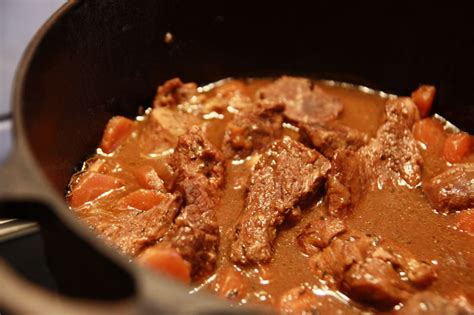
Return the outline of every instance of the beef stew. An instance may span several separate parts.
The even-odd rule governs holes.
[[[367,312],[415,313],[420,300],[425,301],[432,313],[467,314],[473,312],[474,294],[474,210],[474,166],[473,139],[437,116],[427,117],[435,95],[434,87],[422,86],[409,97],[398,97],[339,83],[284,76],[277,79],[229,79],[202,87],[172,79],[159,87],[153,105],[135,120],[117,116],[108,121],[98,152],[85,162],[82,170],[72,177],[67,198],[72,210],[105,241],[136,261],[191,285],[191,292],[210,290],[236,304],[261,304],[288,314],[337,312],[356,314]]]

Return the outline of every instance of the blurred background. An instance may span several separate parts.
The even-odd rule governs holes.
[[[4,161],[12,145],[11,136],[11,116],[10,99],[13,80],[17,66],[28,43],[38,29],[65,1],[61,0],[0,0],[0,164]],[[9,235],[20,226],[17,222],[0,218],[0,257],[5,259],[18,271],[35,283],[54,289],[55,285],[46,266],[41,239],[34,225],[24,230],[23,236],[12,239]],[[8,184],[0,181],[0,185]]]
[[[4,160],[9,148],[11,144],[10,133],[11,124],[9,120],[10,114],[10,97],[14,73],[22,54],[28,43],[36,31],[48,18],[57,9],[66,1],[62,0],[0,0],[0,162]]]

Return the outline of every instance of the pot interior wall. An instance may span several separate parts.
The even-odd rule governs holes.
[[[470,76],[474,71],[474,41],[473,24],[468,15],[469,11],[459,7],[447,9],[430,5],[429,12],[420,4],[411,3],[409,7],[396,3],[383,2],[375,6],[363,6],[356,2],[345,4],[338,2],[305,3],[237,2],[233,5],[208,1],[157,1],[153,0],[131,1],[82,1],[59,20],[43,40],[33,59],[25,83],[22,113],[29,143],[42,168],[58,191],[62,193],[73,170],[97,145],[107,119],[116,114],[135,116],[139,105],[148,106],[158,84],[171,77],[178,76],[185,80],[205,83],[231,76],[254,76],[286,74],[296,74],[347,81],[399,94],[406,94],[423,82],[437,85],[439,92],[435,110],[462,128],[472,131],[474,108],[471,102],[474,92],[470,85]],[[166,44],[163,39],[166,32],[173,33],[174,42]]]

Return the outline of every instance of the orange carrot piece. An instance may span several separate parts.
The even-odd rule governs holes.
[[[141,254],[137,257],[137,261],[143,265],[169,276],[184,283],[190,284],[191,280],[191,265],[188,261],[184,260],[180,254],[176,250],[169,248],[160,248],[155,246],[148,248]]]
[[[133,192],[122,198],[122,202],[124,202],[128,206],[140,210],[145,211],[150,209],[159,204],[163,199],[163,194],[157,191],[145,189],[140,189]]]
[[[102,151],[108,154],[114,151],[130,134],[133,130],[134,122],[131,120],[122,116],[115,116],[110,119],[107,125],[103,135],[100,147]]]
[[[422,117],[426,117],[429,113],[432,107],[432,106],[436,92],[436,90],[434,86],[426,85],[421,85],[419,88],[412,93],[411,97],[414,102],[418,108],[420,113],[421,118]]]
[[[80,176],[77,183],[72,188],[69,201],[70,201],[70,206],[74,208],[78,208],[87,202],[91,201],[95,199],[101,195],[107,192],[120,187],[123,185],[120,180],[112,176],[99,173],[95,172],[87,172]]]
[[[471,137],[468,133],[462,132],[452,134],[447,137],[445,141],[443,150],[443,154],[445,158],[448,162],[455,163],[461,162],[463,158],[470,154],[472,149],[472,141]]]
[[[434,119],[430,118],[426,118],[419,121],[414,124],[413,129],[413,134],[416,139],[424,144],[428,147],[434,145],[443,139],[444,135],[443,127],[441,123]]]

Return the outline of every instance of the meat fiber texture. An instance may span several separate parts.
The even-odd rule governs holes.
[[[298,207],[298,203],[310,194],[315,193],[323,183],[330,168],[330,162],[316,151],[308,148],[288,136],[280,140],[276,140],[262,155],[257,163],[251,176],[245,208],[237,225],[231,251],[231,261],[242,264],[269,262],[272,256],[272,245],[276,237],[277,227],[282,224],[286,217]]]

